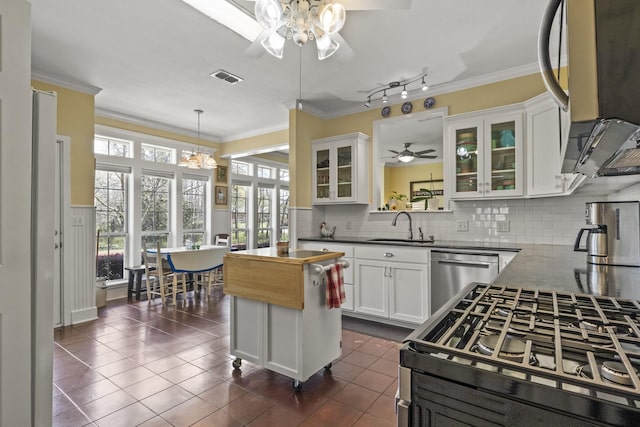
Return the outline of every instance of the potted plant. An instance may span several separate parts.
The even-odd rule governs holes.
[[[392,210],[396,210],[401,209],[405,207],[405,201],[407,200],[407,196],[403,194],[401,194],[396,191],[392,191],[391,195],[389,197],[389,209]]]
[[[413,202],[420,201],[425,201],[425,210],[433,211],[434,210],[438,210],[439,206],[439,202],[437,198],[436,198],[431,190],[423,188],[420,188],[418,192],[418,196],[412,199]]]

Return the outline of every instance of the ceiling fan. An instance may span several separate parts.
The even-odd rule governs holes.
[[[427,149],[415,152],[409,150],[409,147],[413,144],[409,142],[404,143],[404,147],[403,151],[387,150],[395,154],[395,158],[402,162],[406,163],[418,158],[434,159],[437,158],[437,155],[427,155],[436,151],[435,149]]]
[[[264,29],[245,51],[244,55],[250,57],[260,57],[265,51],[278,58],[282,58],[286,39],[290,39],[300,47],[311,40],[315,40],[319,61],[328,58],[341,48],[343,59],[354,56],[353,51],[339,33],[346,20],[345,11],[370,10],[410,9],[412,0],[256,0],[255,11],[255,18]]]

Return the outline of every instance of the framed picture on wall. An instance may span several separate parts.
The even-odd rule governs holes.
[[[223,166],[219,165],[217,167],[217,173],[216,182],[221,183],[227,183],[227,170],[228,172],[227,166]]]
[[[443,179],[437,179],[436,180],[414,181],[410,181],[410,196],[409,198],[410,202],[416,202],[415,197],[423,197],[429,194],[421,189],[429,190],[438,202],[439,209],[443,209],[444,201]]]
[[[217,186],[216,184],[215,189],[215,204],[218,205],[227,205],[227,194],[228,188],[225,186]]]

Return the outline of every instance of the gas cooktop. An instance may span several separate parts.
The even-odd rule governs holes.
[[[599,403],[600,411],[609,406],[624,408],[640,414],[640,302],[601,296],[483,284],[470,284],[450,303],[407,338],[405,346],[401,351],[401,364],[419,371],[430,373],[474,386],[522,398],[531,403],[553,406],[557,396],[562,395],[563,405],[567,405],[567,396],[583,401],[574,408],[589,408],[582,398]],[[495,381],[498,375],[504,381]]]

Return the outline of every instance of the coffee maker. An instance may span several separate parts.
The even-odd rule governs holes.
[[[574,251],[587,252],[587,262],[591,264],[629,266],[640,267],[640,202],[636,201],[626,202],[592,202],[586,203],[585,215],[586,223],[592,227],[580,229],[574,245]],[[584,232],[587,232],[586,245],[583,249],[580,245]]]

